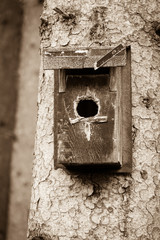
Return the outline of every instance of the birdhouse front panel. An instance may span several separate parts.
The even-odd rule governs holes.
[[[120,164],[118,159],[114,157],[114,152],[117,151],[115,141],[116,143],[116,130],[115,132],[116,124],[115,118],[116,106],[116,92],[110,92],[110,79],[109,74],[102,74],[94,75],[66,75],[66,87],[65,92],[58,94],[57,119],[58,128],[57,137],[57,157],[58,163],[66,165],[103,164]]]

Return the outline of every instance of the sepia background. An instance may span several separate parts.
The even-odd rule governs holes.
[[[31,185],[32,164],[34,148],[34,137],[36,125],[36,107],[39,69],[40,56],[39,51],[39,33],[40,17],[42,9],[42,1],[34,0],[26,0],[22,1],[18,0],[2,0],[0,3],[0,64],[0,183],[1,187],[0,198],[0,240],[21,240],[26,239],[27,223],[29,208]]]

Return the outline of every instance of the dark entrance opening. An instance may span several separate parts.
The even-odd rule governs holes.
[[[96,102],[90,99],[83,99],[85,100],[80,100],[77,106],[77,111],[79,115],[79,116],[84,117],[86,118],[95,116],[98,112],[98,106]]]

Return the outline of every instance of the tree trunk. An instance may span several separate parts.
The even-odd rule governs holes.
[[[114,47],[120,44],[131,46],[131,69],[132,91],[133,156],[131,174],[113,174],[93,172],[80,174],[71,172],[61,168],[55,169],[53,156],[54,142],[53,122],[54,98],[54,70],[43,70],[43,60],[41,65],[38,100],[38,115],[35,148],[35,159],[33,165],[33,184],[28,229],[28,239],[63,240],[75,239],[79,240],[108,239],[120,240],[124,239],[135,240],[160,240],[160,224],[159,210],[160,180],[159,176],[160,170],[159,156],[160,150],[159,120],[160,112],[160,99],[159,66],[160,59],[159,50],[160,38],[156,33],[160,14],[157,0],[133,2],[129,0],[112,1],[108,0],[91,1],[77,1],[45,0],[44,9],[41,19],[42,23],[40,28],[41,38],[41,48],[46,47],[62,48],[69,47]]]

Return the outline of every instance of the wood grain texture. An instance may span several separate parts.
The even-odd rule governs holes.
[[[113,136],[115,125],[115,110],[116,92],[109,92],[109,84],[110,82],[109,75],[87,75],[81,76],[71,75],[67,76],[67,80],[66,93],[58,93],[58,102],[57,123],[58,121],[57,146],[58,150],[57,155],[58,163],[66,165],[99,164],[119,164],[118,158],[113,157],[115,155],[114,151],[118,152],[117,151],[117,147],[113,147]],[[76,110],[77,103],[83,99],[92,99],[98,104],[99,108],[97,116],[82,119],[78,114]]]
[[[116,92],[117,90],[117,78],[119,82],[119,78],[117,68],[113,67],[111,67],[110,70],[110,85],[109,85],[111,93],[112,92]]]
[[[122,67],[122,125],[122,154],[123,168],[124,168],[126,172],[131,172],[132,168],[132,114],[131,109],[132,111],[131,104],[132,106],[131,101],[131,51],[129,46],[127,49],[127,65],[124,67]],[[123,171],[123,169],[120,170]]]
[[[66,88],[66,83],[65,70],[60,70],[59,73],[59,80],[58,78],[59,84],[59,92],[65,92]]]
[[[43,60],[44,68],[45,70],[54,69],[67,69],[88,68],[92,68],[94,67],[94,63],[96,62],[109,52],[113,49],[112,48],[108,49],[104,48],[96,49],[83,48],[77,49],[59,49],[46,48],[43,52]],[[124,66],[126,65],[126,50],[123,50],[118,54],[108,61],[103,67]]]

